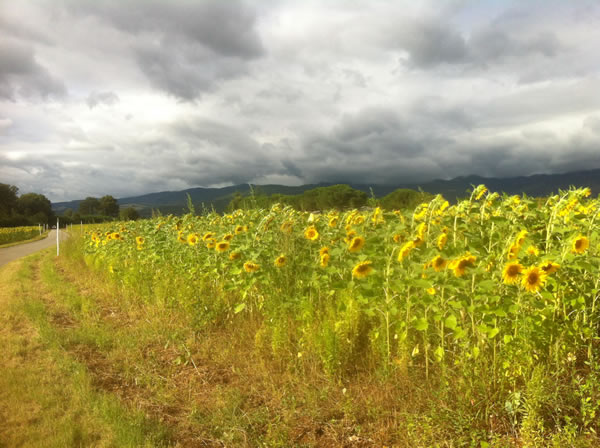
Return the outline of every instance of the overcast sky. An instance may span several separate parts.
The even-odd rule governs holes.
[[[319,182],[402,183],[475,174],[500,177],[600,168],[600,1],[555,1],[277,0],[124,0],[0,0],[0,182],[19,186],[21,193],[39,192],[56,201],[109,194],[118,197],[201,186],[222,186],[241,183],[294,185]]]

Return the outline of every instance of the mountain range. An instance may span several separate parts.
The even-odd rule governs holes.
[[[353,188],[380,197],[384,196],[397,189],[405,188],[424,191],[434,194],[442,194],[447,200],[454,201],[465,196],[472,187],[484,183],[490,191],[503,192],[511,195],[524,193],[530,196],[545,196],[570,186],[581,187],[590,187],[594,195],[600,193],[600,168],[595,170],[581,171],[558,174],[542,174],[506,178],[484,177],[475,175],[459,177],[448,180],[439,179],[421,183],[400,183],[392,185],[347,184]],[[333,185],[335,183],[321,183],[297,186],[269,185],[252,186],[243,184],[219,188],[193,188],[180,191],[165,191],[130,197],[119,198],[118,202],[121,207],[134,207],[144,216],[149,216],[153,208],[164,213],[180,214],[187,211],[187,195],[189,195],[197,210],[202,207],[223,211],[235,193],[250,194],[251,188],[256,192],[268,195],[274,194],[295,195],[314,188]],[[60,215],[67,209],[78,210],[81,199],[72,201],[52,203],[52,209]]]

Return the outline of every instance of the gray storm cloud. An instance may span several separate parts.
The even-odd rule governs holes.
[[[0,3],[0,125],[0,182],[18,185],[22,191],[39,191],[58,201],[107,194],[124,197],[156,191],[277,180],[294,183],[339,182],[394,184],[468,175],[509,176],[600,168],[600,66],[595,52],[600,42],[600,5],[560,2],[451,2],[441,9],[438,2],[377,1],[356,3],[280,0],[265,2],[207,0],[170,2],[157,0],[101,1],[62,0],[52,3],[29,1]]]

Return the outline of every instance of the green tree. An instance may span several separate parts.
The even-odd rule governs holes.
[[[112,195],[106,195],[99,199],[99,213],[106,216],[117,217],[119,216],[119,206],[117,201]]]
[[[138,212],[135,208],[131,207],[123,208],[120,212],[120,219],[125,221],[128,220],[136,220],[140,218],[140,216]]]
[[[410,209],[415,208],[418,204],[431,201],[434,196],[430,193],[408,189],[398,189],[381,198],[380,202],[381,206],[388,210],[399,209]]]
[[[28,193],[19,197],[17,201],[17,208],[21,214],[28,218],[28,219],[32,224],[44,222],[48,223],[53,220],[54,216],[52,209],[50,200],[45,197],[44,195],[35,193]]]
[[[0,183],[0,217],[8,217],[17,209],[18,191],[18,187],[11,185]]]
[[[98,198],[92,197],[88,197],[82,201],[79,205],[79,211],[81,215],[93,215],[98,213],[100,209],[100,202]]]

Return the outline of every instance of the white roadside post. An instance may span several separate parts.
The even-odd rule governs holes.
[[[60,231],[59,222],[59,218],[57,218],[57,231],[56,235],[57,249],[57,256],[59,256],[59,235]]]
[[[39,234],[41,235],[42,234],[41,225],[42,224],[38,224]]]

